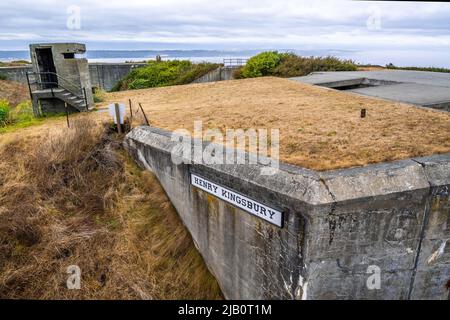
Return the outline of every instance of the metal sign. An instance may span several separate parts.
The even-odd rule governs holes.
[[[125,112],[125,104],[121,103],[119,103],[119,110],[120,124],[124,124]],[[114,118],[114,123],[117,124],[116,113],[115,108],[115,104],[110,104],[108,107],[109,112],[110,116]]]
[[[269,222],[279,227],[283,227],[283,214],[282,212],[272,208],[252,199],[232,190],[215,183],[209,180],[192,173],[191,174],[191,183],[192,185],[201,189],[216,197],[229,203],[243,210]]]

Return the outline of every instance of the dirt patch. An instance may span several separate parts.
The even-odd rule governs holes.
[[[223,131],[228,128],[264,128],[268,129],[275,128],[280,129],[280,157],[283,161],[300,166],[319,170],[336,169],[441,153],[450,152],[450,114],[418,108],[409,105],[355,95],[278,78],[262,78],[168,87],[112,93],[108,94],[102,107],[111,102],[128,101],[141,102],[150,119],[151,125],[170,130],[184,128],[193,132],[193,124],[195,120],[202,120],[204,128],[217,128]],[[367,109],[367,118],[360,118],[361,108]]]
[[[13,107],[20,103],[30,99],[28,90],[27,86],[17,82],[5,80],[0,80],[0,100],[5,99],[9,102],[11,107]]]

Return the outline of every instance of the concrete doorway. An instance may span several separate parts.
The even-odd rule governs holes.
[[[54,88],[58,87],[58,80],[56,74],[56,70],[53,59],[52,48],[36,48],[36,53],[38,64],[40,75],[42,85],[42,89]]]

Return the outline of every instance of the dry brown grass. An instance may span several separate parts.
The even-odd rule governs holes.
[[[185,128],[192,132],[194,120],[203,120],[204,128],[218,128],[223,131],[227,128],[280,128],[280,157],[283,161],[304,167],[321,170],[349,167],[426,155],[450,152],[450,114],[417,108],[412,106],[359,96],[282,79],[269,77],[265,78],[250,79],[120,92],[108,94],[106,103],[131,100],[141,102],[150,119],[151,125],[170,130]],[[363,108],[367,109],[367,117],[361,120],[359,111]]]
[[[25,139],[19,136],[0,146],[0,298],[78,299],[198,299],[203,298],[214,299],[222,297],[217,283],[207,270],[187,231],[181,223],[161,187],[153,175],[138,168],[121,148],[120,141],[92,121],[84,119],[73,122],[70,130],[53,131],[51,135],[35,135]],[[66,268],[74,263],[82,269],[81,290],[67,290],[66,285]]]
[[[30,98],[27,86],[17,82],[5,80],[0,80],[0,100],[4,99],[9,102],[11,107],[15,106],[21,102],[29,100]]]

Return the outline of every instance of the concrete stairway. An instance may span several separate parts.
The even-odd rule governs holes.
[[[37,90],[32,92],[35,99],[44,99],[53,98],[60,99],[79,111],[92,110],[93,106],[89,107],[86,106],[86,102],[84,97],[76,95],[73,93],[63,88],[54,88],[50,89]]]

